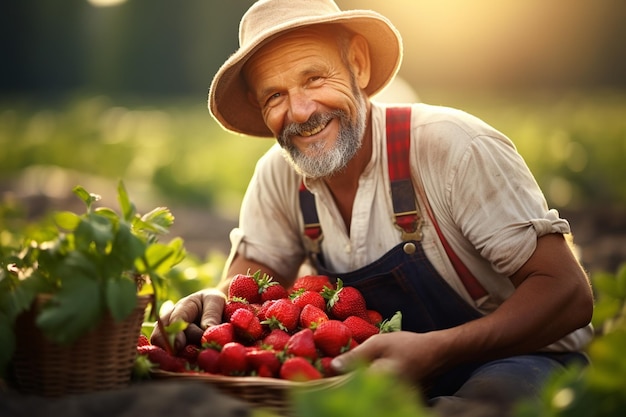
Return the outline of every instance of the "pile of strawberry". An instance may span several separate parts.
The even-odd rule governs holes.
[[[340,279],[335,285],[325,275],[309,275],[298,278],[288,290],[270,277],[259,272],[254,274],[241,274],[234,277],[230,284],[221,324],[207,328],[202,335],[200,345],[190,344],[175,356],[150,343],[145,337],[139,337],[138,353],[163,370],[174,372],[200,372],[231,376],[259,376],[298,381],[313,380],[336,375],[329,365],[332,358],[353,348],[375,334],[399,330],[400,313],[385,322],[377,311],[368,309],[361,293],[354,287],[344,286]]]

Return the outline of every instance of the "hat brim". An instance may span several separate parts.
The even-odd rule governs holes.
[[[392,24],[383,16],[373,11],[365,10],[350,10],[327,15],[321,17],[303,18],[285,25],[275,27],[270,33],[265,33],[263,37],[251,42],[244,48],[240,48],[223,64],[214,77],[210,87],[208,100],[210,113],[223,127],[231,132],[260,137],[274,137],[264,122],[259,108],[254,106],[247,98],[247,87],[241,72],[243,67],[250,57],[264,45],[281,34],[293,29],[320,24],[340,24],[365,37],[368,41],[370,52],[371,72],[370,81],[365,91],[368,96],[372,96],[384,88],[393,78],[399,69],[402,58],[402,43],[401,36]]]

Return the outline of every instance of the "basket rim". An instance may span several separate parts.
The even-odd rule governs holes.
[[[299,387],[304,388],[323,388],[332,387],[339,384],[342,384],[352,377],[352,373],[350,373],[308,381],[293,381],[277,378],[254,376],[228,376],[216,374],[212,374],[200,371],[194,372],[194,371],[182,373],[178,372],[165,371],[160,369],[154,369],[149,371],[153,377],[162,378],[186,379],[210,382],[220,385],[238,385],[251,387],[256,386],[270,388],[274,388],[287,389]]]

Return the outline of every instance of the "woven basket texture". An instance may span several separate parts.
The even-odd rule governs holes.
[[[80,394],[123,387],[129,384],[136,354],[136,348],[146,308],[151,299],[151,296],[141,296],[135,309],[128,317],[120,322],[116,322],[107,312],[99,325],[69,345],[60,345],[49,340],[35,324],[34,319],[45,297],[38,298],[33,308],[19,317],[16,326],[16,349],[13,359],[13,371],[19,393],[49,397],[58,397],[71,394]]]
[[[291,403],[290,394],[294,389],[315,390],[331,389],[344,383],[351,375],[345,375],[304,382],[294,382],[281,379],[258,377],[234,377],[208,374],[204,373],[178,373],[156,370],[151,375],[156,379],[169,379],[203,381],[213,386],[222,393],[244,401],[253,407],[266,409],[281,416],[294,417],[294,411]]]

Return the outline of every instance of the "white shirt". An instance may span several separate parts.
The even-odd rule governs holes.
[[[537,237],[551,233],[570,233],[569,223],[554,210],[549,210],[544,197],[529,169],[511,141],[502,134],[480,120],[459,110],[423,104],[413,104],[410,159],[414,186],[424,222],[422,244],[427,257],[442,277],[469,303],[485,314],[492,312],[515,290],[509,277],[527,261],[534,251]],[[373,148],[371,159],[360,178],[354,204],[349,234],[330,193],[323,181],[306,179],[305,184],[315,196],[318,214],[323,233],[322,248],[327,269],[339,272],[349,272],[372,263],[401,242],[400,232],[394,225],[387,164],[385,129],[385,106],[372,103],[372,126]],[[230,233],[233,251],[264,264],[286,277],[296,277],[306,255],[298,193],[301,178],[284,158],[280,146],[274,145],[258,162],[241,207],[239,226]],[[452,248],[487,291],[488,295],[476,301],[469,296],[448,258],[427,215],[417,189],[420,180],[423,185],[432,211],[442,231]],[[550,350],[581,350],[592,338],[591,325],[569,335],[549,347]]]

